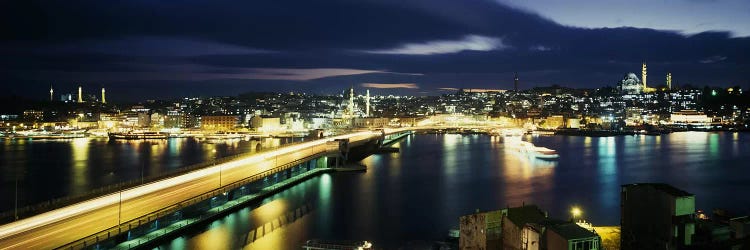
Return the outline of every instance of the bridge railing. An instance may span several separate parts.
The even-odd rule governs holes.
[[[109,239],[120,234],[150,223],[158,219],[171,214],[178,210],[198,203],[204,201],[253,182],[261,180],[272,175],[283,171],[289,168],[303,163],[316,158],[324,156],[331,153],[333,148],[326,144],[313,146],[313,152],[318,152],[307,157],[283,164],[262,172],[255,174],[221,187],[196,196],[192,198],[126,222],[119,225],[70,243],[60,247],[57,249],[80,249],[92,246],[98,243]],[[141,241],[146,242],[162,236],[164,234],[158,234],[150,236]],[[195,219],[202,220],[204,216],[202,215]],[[187,225],[179,225],[180,228],[186,226]],[[165,234],[168,231],[164,230]]]
[[[303,140],[284,144],[277,147],[261,148],[261,150],[226,156],[211,161],[198,163],[167,171],[155,176],[146,177],[142,180],[139,179],[121,182],[93,189],[85,193],[76,195],[63,197],[49,200],[39,203],[22,207],[15,211],[8,211],[0,213],[0,224],[8,223],[17,220],[29,217],[80,202],[98,197],[102,195],[112,193],[142,185],[155,181],[184,174],[188,172],[227,162],[240,158],[277,149],[284,147],[291,146],[311,141],[311,139],[303,138]],[[17,212],[18,218],[14,218]]]

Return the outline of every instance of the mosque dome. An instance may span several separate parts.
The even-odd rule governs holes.
[[[638,76],[634,73],[629,73],[624,76],[624,78],[620,81],[619,88],[620,86],[620,91],[624,94],[638,94],[642,92],[643,91],[643,87]]]

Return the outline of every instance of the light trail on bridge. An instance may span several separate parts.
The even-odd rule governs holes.
[[[317,140],[284,147],[271,151],[265,152],[172,177],[95,198],[0,226],[0,249],[45,249],[54,248],[115,227],[123,223],[157,211],[232,183],[284,164],[318,153],[327,152],[326,143],[338,139],[349,139],[351,143],[368,140],[374,137],[384,135],[379,131],[364,131]],[[392,133],[403,129],[385,130]]]

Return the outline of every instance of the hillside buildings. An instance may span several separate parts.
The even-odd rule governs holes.
[[[459,249],[487,249],[534,250],[543,249],[556,250],[560,249],[581,250],[596,250],[601,249],[601,239],[595,232],[584,228],[573,222],[552,219],[548,217],[546,212],[540,210],[536,205],[525,205],[518,207],[511,207],[494,211],[480,212],[460,217],[459,222],[460,228]]]

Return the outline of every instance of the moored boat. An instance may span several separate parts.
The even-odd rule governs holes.
[[[136,140],[159,139],[166,139],[168,138],[168,134],[163,133],[146,131],[147,132],[137,132],[115,133],[109,133],[109,137],[110,139],[121,140]]]

